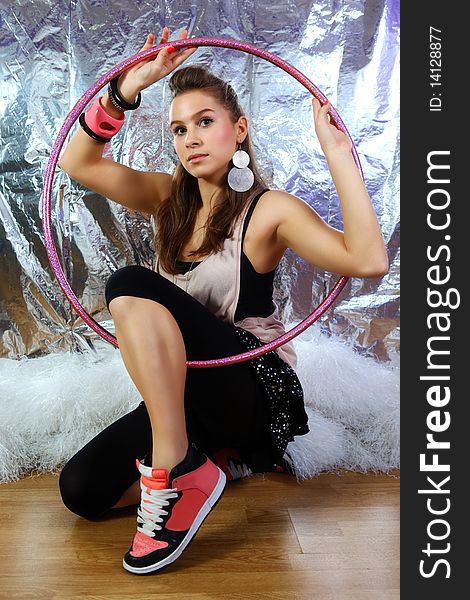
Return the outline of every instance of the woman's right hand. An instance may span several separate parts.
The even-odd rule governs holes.
[[[181,50],[175,50],[172,46],[168,46],[160,51],[155,58],[144,60],[138,63],[120,75],[118,82],[118,89],[122,97],[128,101],[133,102],[138,93],[168,75],[192,55],[198,49],[194,47]],[[154,34],[149,34],[144,45],[139,52],[150,49],[154,46],[155,38]],[[160,43],[164,43],[168,42],[170,33],[169,27],[164,26]],[[181,32],[179,39],[187,39],[188,35],[187,28]]]

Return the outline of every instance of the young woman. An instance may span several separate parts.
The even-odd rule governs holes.
[[[231,86],[198,65],[176,70],[196,49],[175,50],[169,46],[153,59],[139,63],[111,82],[108,94],[95,101],[80,118],[80,126],[60,159],[60,167],[74,179],[111,200],[154,217],[156,258],[154,271],[134,264],[117,270],[109,277],[105,293],[124,364],[143,399],[139,407],[110,426],[72,457],[61,472],[60,489],[66,507],[85,518],[94,519],[111,508],[139,503],[137,532],[124,560],[124,567],[137,575],[156,571],[177,559],[223,492],[226,480],[257,472],[288,470],[284,454],[289,441],[308,432],[301,385],[295,372],[296,357],[291,343],[248,362],[213,369],[186,369],[186,361],[231,356],[262,345],[284,333],[273,298],[273,277],[287,247],[320,269],[352,277],[376,277],[388,272],[387,254],[374,210],[351,154],[350,140],[329,122],[327,107],[312,99],[315,128],[341,202],[345,232],[329,227],[307,203],[284,191],[268,189],[258,171],[249,136],[249,123]],[[179,161],[173,175],[159,172],[139,172],[102,157],[104,145],[122,126],[125,111],[139,107],[141,91],[174,71],[169,83],[172,99],[168,120]],[[152,47],[155,37],[150,33],[142,50]],[[161,43],[169,41],[169,29],[164,27]]]

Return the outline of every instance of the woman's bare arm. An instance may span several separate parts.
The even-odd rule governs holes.
[[[153,214],[161,201],[170,195],[172,178],[169,174],[158,172],[142,172],[120,164],[102,156],[105,144],[90,137],[79,126],[59,160],[59,166],[74,179],[86,187],[132,210]],[[120,95],[129,103],[133,103],[138,93],[170,73],[194,52],[196,48],[181,50],[173,54],[166,48],[159,52],[156,58],[142,61],[126,71],[119,77],[118,86]],[[111,102],[106,93],[101,100],[104,110],[112,117],[119,118],[122,114]],[[151,48],[155,40],[153,34],[149,34],[141,51]],[[169,29],[165,27],[160,43],[168,42]],[[188,35],[185,29],[179,37],[184,40]]]
[[[343,217],[344,233],[325,223],[311,207],[297,198],[285,193],[279,193],[279,224],[277,228],[277,239],[282,246],[291,248],[309,262],[329,271],[348,276],[359,277],[377,277],[386,274],[389,267],[386,249],[380,228],[372,203],[353,158],[349,138],[330,123],[328,116],[328,105],[321,107],[317,99],[313,100],[316,131],[327,160],[330,172],[339,197]]]
[[[153,214],[156,210],[158,203],[170,195],[172,177],[168,174],[159,172],[141,172],[120,164],[110,159],[102,157],[103,143],[95,141],[79,128],[72,138],[64,154],[59,161],[59,166],[69,174],[71,178],[101,195],[132,210]]]

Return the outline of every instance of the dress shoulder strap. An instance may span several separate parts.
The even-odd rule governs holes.
[[[243,226],[242,235],[242,241],[244,240],[245,234],[250,220],[253,212],[261,196],[267,191],[269,191],[269,188],[264,188],[253,198],[246,214]]]

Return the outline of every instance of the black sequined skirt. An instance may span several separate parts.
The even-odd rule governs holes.
[[[264,391],[267,413],[269,417],[269,426],[272,443],[272,458],[278,464],[282,462],[282,458],[289,442],[294,440],[294,436],[303,435],[309,432],[308,417],[305,411],[303,389],[296,373],[274,350],[248,361]],[[242,344],[247,351],[258,348],[263,345],[259,338],[252,333],[240,327],[235,327],[236,332]]]

